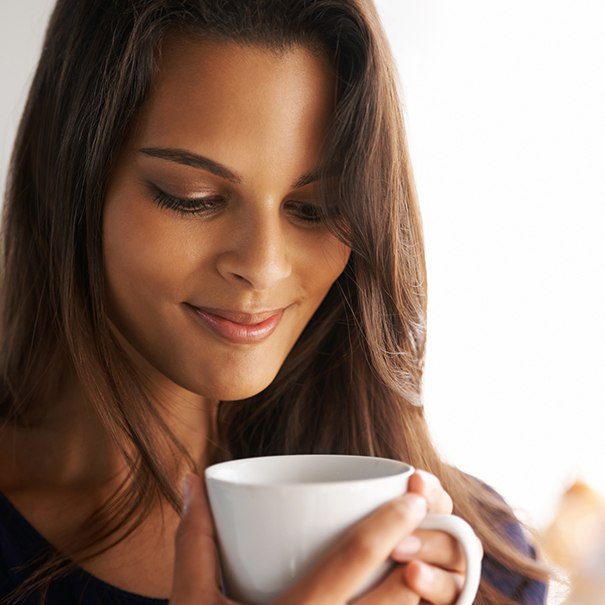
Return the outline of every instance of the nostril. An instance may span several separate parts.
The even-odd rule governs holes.
[[[291,271],[287,244],[283,233],[270,232],[261,225],[255,224],[254,229],[249,225],[239,233],[239,237],[230,239],[228,249],[220,252],[216,258],[216,268],[221,275],[235,284],[260,290],[266,290],[272,287],[279,281],[288,277]]]
[[[247,285],[251,285],[251,282],[243,276],[239,274],[235,273],[232,273],[233,276],[238,282],[243,283]]]

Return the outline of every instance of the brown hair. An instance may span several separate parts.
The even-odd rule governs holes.
[[[455,501],[455,512],[468,520],[479,535],[489,558],[527,578],[545,578],[542,567],[518,551],[505,536],[506,524],[517,523],[502,502],[476,481],[441,461],[431,442],[420,401],[426,324],[426,280],[421,222],[414,188],[392,58],[375,9],[369,1],[350,0],[59,0],[53,14],[16,141],[4,210],[0,305],[0,419],[7,423],[34,423],[43,395],[66,368],[74,369],[97,413],[129,462],[130,478],[105,505],[116,521],[110,528],[99,522],[102,516],[90,518],[66,555],[79,562],[125,537],[142,520],[154,501],[162,497],[178,510],[180,503],[170,465],[174,451],[186,456],[186,450],[168,430],[107,324],[104,292],[101,226],[104,200],[111,166],[155,76],[162,38],[171,31],[280,49],[296,44],[314,45],[329,54],[337,73],[337,103],[324,153],[338,168],[338,179],[325,181],[326,216],[334,230],[353,247],[349,263],[302,334],[271,386],[246,401],[220,403],[217,458],[305,452],[355,453],[403,459],[438,476]],[[70,568],[67,558],[55,557],[34,574],[28,588],[40,588]],[[477,604],[514,604],[483,581]]]

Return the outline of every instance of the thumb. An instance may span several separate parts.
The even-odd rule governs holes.
[[[219,566],[212,519],[204,485],[200,477],[189,473],[185,478],[183,490],[184,502],[182,518],[176,533],[175,546],[175,561],[171,605],[214,604],[223,601],[219,588]]]

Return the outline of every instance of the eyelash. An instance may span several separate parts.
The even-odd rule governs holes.
[[[198,198],[180,198],[173,196],[154,186],[154,200],[159,207],[174,211],[179,214],[189,216],[206,215],[219,210],[224,206],[225,201],[223,197],[219,196],[210,196]],[[285,207],[291,211],[295,219],[312,226],[322,223],[324,219],[322,210],[318,205],[292,200],[286,202]]]
[[[292,200],[288,200],[285,205],[289,209],[294,211],[293,213],[296,219],[301,221],[310,225],[317,225],[323,222],[324,219],[322,210],[318,205]]]
[[[199,215],[208,214],[221,208],[224,203],[224,199],[220,196],[210,196],[198,198],[178,198],[168,194],[156,187],[154,200],[159,207],[168,209],[176,212],[182,215]]]

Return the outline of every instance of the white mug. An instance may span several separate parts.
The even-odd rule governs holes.
[[[359,456],[323,455],[286,455],[235,460],[214,465],[206,469],[205,476],[210,504],[217,532],[224,588],[228,597],[252,605],[268,604],[303,576],[346,530],[381,505],[405,493],[409,477],[414,473],[414,468],[405,463],[389,459]],[[467,563],[466,581],[456,605],[472,605],[479,585],[482,553],[478,539],[466,521],[452,515],[430,515],[421,523],[420,528],[443,531],[455,537],[462,546]],[[356,594],[361,594],[384,576],[393,564],[387,562],[359,587]]]

